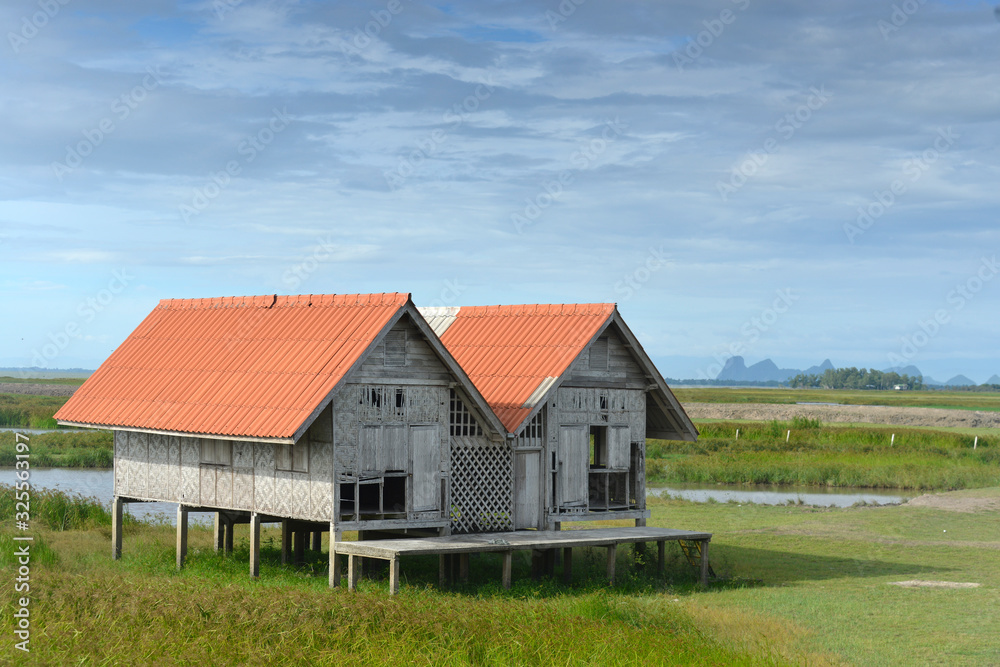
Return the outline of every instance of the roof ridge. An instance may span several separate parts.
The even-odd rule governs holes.
[[[410,293],[393,292],[393,293],[345,294],[314,294],[280,295],[276,294],[191,298],[160,299],[157,308],[163,310],[191,310],[221,308],[261,308],[284,307],[348,307],[398,305],[404,305],[410,298]]]

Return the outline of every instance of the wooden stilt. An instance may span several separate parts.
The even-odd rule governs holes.
[[[468,583],[469,575],[469,569],[470,555],[467,553],[463,553],[458,556],[459,562],[459,579],[462,584]]]
[[[542,551],[538,549],[532,549],[531,564],[532,579],[537,580],[541,578],[544,565],[544,555]]]
[[[250,576],[258,579],[260,571],[260,529],[261,523],[260,518],[260,514],[253,512],[250,519]]]
[[[448,584],[448,556],[442,553],[439,557],[439,588],[445,588]]]
[[[550,577],[554,576],[555,572],[556,557],[558,550],[550,548],[544,551],[544,575]]]
[[[702,540],[701,543],[701,582],[703,586],[708,586],[709,566],[709,540]]]
[[[666,542],[662,540],[657,542],[658,557],[657,558],[657,569],[658,573],[663,574],[665,571],[665,564]]]
[[[567,547],[563,549],[563,579],[565,584],[568,585],[572,582],[572,547]]]
[[[286,565],[289,561],[291,549],[292,532],[290,520],[285,519],[281,521],[281,561],[282,565]]]
[[[177,533],[176,556],[176,566],[179,571],[182,567],[187,553],[188,525],[188,511],[185,506],[179,504],[177,512]]]
[[[512,565],[513,551],[506,551],[502,553],[503,557],[502,584],[505,589],[509,590],[512,582]]]
[[[232,554],[234,546],[234,535],[235,523],[232,519],[227,517],[227,520],[225,526],[225,534],[224,551],[226,555]]]
[[[218,552],[224,548],[225,532],[226,529],[223,517],[221,512],[215,512],[214,518],[213,537],[213,543],[214,551]]]
[[[311,549],[317,552],[321,552],[322,546],[322,531],[314,530],[312,533],[312,538]]]
[[[116,495],[113,500],[112,525],[112,559],[117,560],[121,558],[122,552],[122,543],[123,501],[121,497]]]
[[[400,586],[400,558],[398,555],[391,559],[389,565],[390,595],[394,595],[398,594]]]
[[[606,547],[607,551],[607,574],[610,585],[614,585],[615,581],[616,555],[616,545],[612,544]]]
[[[300,529],[293,531],[294,551],[294,563],[297,565],[304,563],[305,550],[306,542],[309,536],[309,532],[300,528]]]
[[[358,567],[360,563],[360,556],[350,555],[348,557],[348,591],[355,591],[360,577],[360,568]]]
[[[335,588],[339,588],[341,578],[340,563],[340,559],[335,550],[336,544],[340,541],[341,535],[340,531],[336,530],[333,522],[330,523],[330,545],[329,586]]]

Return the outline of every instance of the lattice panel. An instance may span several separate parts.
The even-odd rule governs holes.
[[[451,511],[452,531],[458,533],[498,532],[512,530],[513,480],[513,464],[512,451],[504,445],[496,445],[477,438],[456,438],[452,439],[451,460]]]

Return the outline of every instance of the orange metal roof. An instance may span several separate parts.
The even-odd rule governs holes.
[[[158,305],[55,415],[57,420],[108,426],[261,438],[289,438],[307,420],[398,311],[409,301],[409,293],[384,294],[260,296],[162,300]]]
[[[615,304],[535,304],[523,305],[447,308],[449,321],[440,337],[446,348],[458,362],[508,430],[513,433],[530,413],[533,406],[526,403],[547,379],[560,377],[615,311]]]

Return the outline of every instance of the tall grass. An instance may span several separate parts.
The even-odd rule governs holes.
[[[655,482],[784,484],[884,488],[949,490],[1000,485],[1000,437],[981,437],[973,450],[974,436],[928,430],[904,429],[823,427],[813,423],[785,423],[777,421],[763,424],[714,422],[700,425],[701,437],[694,443],[652,440],[647,445],[647,475]]]
[[[109,431],[88,430],[45,433],[30,436],[30,460],[33,467],[44,467],[111,468],[113,464],[113,434]],[[15,445],[17,436],[12,432],[0,432],[0,467],[11,467],[17,462]]]
[[[55,428],[59,426],[52,416],[67,401],[69,397],[59,397],[17,394],[0,394],[0,426],[27,428]]]
[[[30,524],[35,527],[40,525],[54,531],[77,530],[111,526],[111,512],[95,498],[84,497],[79,494],[70,494],[57,490],[33,489],[29,490],[29,506]],[[6,524],[12,524],[15,518],[15,513],[24,510],[18,507],[14,487],[0,483],[0,521]],[[126,513],[124,523],[134,523],[135,519]]]
[[[980,393],[930,390],[924,391],[829,390],[817,389],[761,388],[750,387],[732,388],[696,388],[674,387],[673,392],[681,402],[788,404],[800,402],[826,402],[850,405],[875,405],[905,407],[925,407],[959,409],[988,410],[995,411],[1000,410],[1000,393]]]

